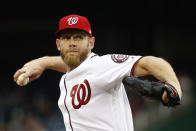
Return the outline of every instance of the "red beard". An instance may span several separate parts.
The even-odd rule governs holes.
[[[82,51],[80,50],[77,52],[70,52],[73,50],[62,51],[61,49],[60,54],[61,56],[66,65],[70,67],[72,69],[76,68],[78,66],[86,59],[88,54],[89,54],[89,51],[87,47],[86,49]]]

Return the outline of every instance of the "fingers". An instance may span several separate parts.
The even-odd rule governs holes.
[[[27,63],[20,69],[16,71],[13,77],[15,82],[19,85],[21,86],[24,85],[24,84],[27,78],[28,80],[28,82],[27,83],[39,78],[43,72],[44,70],[44,69],[41,64],[39,64],[38,60],[34,60],[36,61],[31,61]],[[20,76],[23,75],[23,76],[21,79]]]
[[[16,83],[21,86],[24,86],[28,84],[29,82],[29,77],[24,73],[22,74],[18,77],[18,78]]]
[[[17,70],[13,77],[14,77],[14,81],[16,82],[19,76],[24,73],[26,72],[26,68],[22,67],[24,68],[20,68],[22,69]]]
[[[39,78],[39,75],[31,75],[33,76],[29,77],[29,82],[30,82]]]
[[[16,71],[16,73],[14,75],[14,81],[20,86],[25,86],[29,81],[30,73],[27,67],[24,67]]]

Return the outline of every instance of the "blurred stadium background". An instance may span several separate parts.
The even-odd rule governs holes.
[[[135,131],[172,131],[177,130],[182,131],[186,130],[191,131],[195,131],[196,111],[196,106],[195,97],[196,93],[195,84],[195,69],[196,31],[195,6],[192,0],[161,0],[137,1],[114,1],[110,0],[106,1],[76,1],[53,2],[55,1],[39,2],[32,1],[16,2],[8,2],[0,5],[0,24],[1,50],[0,54],[1,68],[0,76],[1,80],[0,93],[0,131],[61,131],[65,130],[63,119],[57,104],[60,92],[58,86],[62,73],[49,70],[45,72],[39,79],[22,88],[16,85],[13,81],[13,75],[17,69],[21,68],[27,61],[46,55],[50,56],[59,54],[56,49],[54,32],[56,31],[58,24],[58,20],[62,17],[73,13],[85,16],[89,19],[92,27],[93,33],[96,38],[96,45],[93,51],[100,55],[116,53],[135,55],[152,55],[164,58],[171,63],[175,70],[182,86],[183,94],[182,105],[174,109],[169,109],[154,101],[147,100],[132,92],[128,92],[132,107],[134,121]]]

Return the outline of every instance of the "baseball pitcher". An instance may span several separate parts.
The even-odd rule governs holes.
[[[59,99],[58,104],[63,116],[65,125],[67,131],[132,131],[134,130],[131,110],[124,86],[137,90],[141,95],[161,101],[165,106],[172,107],[180,104],[180,100],[182,96],[182,93],[180,85],[175,73],[170,64],[161,58],[150,56],[144,56],[146,57],[120,54],[110,54],[101,56],[91,51],[94,48],[95,38],[92,34],[91,28],[88,19],[85,17],[77,15],[69,15],[60,19],[59,23],[59,27],[56,33],[57,37],[56,44],[61,56],[56,56],[50,57],[46,56],[31,61],[27,63],[15,73],[14,78],[18,85],[24,86],[24,82],[28,77],[30,82],[39,78],[45,69],[50,69],[66,73],[60,79],[60,87],[61,93]],[[139,76],[144,76],[146,75],[152,75],[160,81],[158,82],[153,82],[139,79]],[[24,76],[19,79],[22,74]]]

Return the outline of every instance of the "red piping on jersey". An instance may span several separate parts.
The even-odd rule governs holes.
[[[90,57],[93,58],[94,56],[98,56],[96,54]]]
[[[73,127],[72,126],[70,114],[66,105],[67,90],[65,80],[64,78],[64,85],[66,92],[65,99],[64,100],[64,104],[66,109],[69,116],[69,120],[70,126],[72,130],[73,131]],[[65,78],[66,78],[66,77],[65,76]]]
[[[137,62],[138,64],[138,62],[142,57],[143,59],[143,56],[141,57],[135,62],[131,68],[130,76],[134,76],[133,71],[136,64]]]

